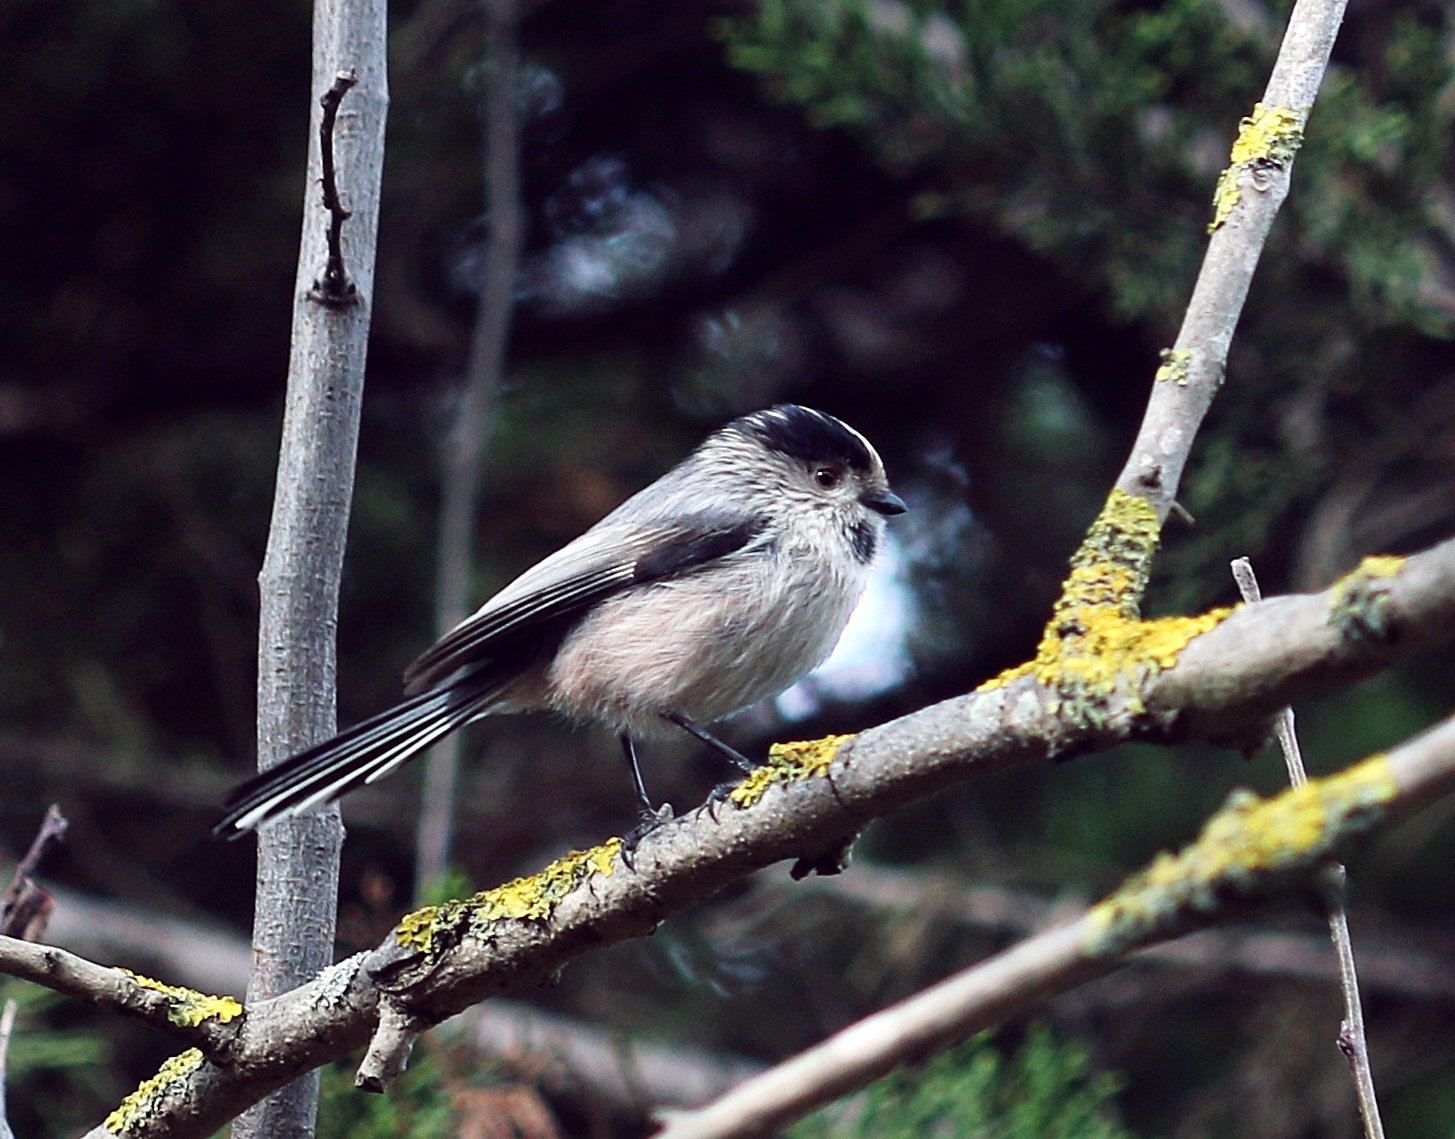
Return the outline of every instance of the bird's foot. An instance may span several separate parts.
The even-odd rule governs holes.
[[[665,802],[657,808],[644,807],[641,811],[639,823],[623,837],[622,853],[624,861],[631,867],[630,857],[644,838],[674,817],[673,809],[670,803]]]

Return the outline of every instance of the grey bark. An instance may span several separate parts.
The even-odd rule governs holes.
[[[472,568],[472,540],[480,476],[493,406],[505,363],[522,231],[519,197],[519,132],[516,99],[517,52],[517,6],[515,0],[484,0],[487,25],[487,68],[484,88],[485,156],[484,170],[489,226],[484,278],[471,341],[467,373],[454,419],[443,445],[441,512],[437,557],[435,626],[441,636],[466,617]],[[456,805],[461,736],[454,732],[430,752],[425,772],[416,842],[416,894],[448,870]]]
[[[258,764],[264,770],[334,732],[338,593],[350,509],[372,297],[387,94],[385,0],[315,0],[310,139],[287,390],[274,506],[265,560],[259,579]],[[278,995],[311,979],[332,962],[342,824],[337,805],[265,828],[259,836],[250,1002]],[[339,192],[351,215],[342,229],[343,264],[355,289],[352,304],[320,304],[315,285],[326,269],[329,216],[321,201],[320,98],[341,71],[355,72],[360,82],[344,97],[332,137]],[[315,1122],[318,1082],[315,1072],[278,1091],[242,1116],[233,1128],[235,1139],[310,1139]]]
[[[1224,377],[1230,347],[1267,235],[1290,188],[1293,162],[1271,163],[1239,173],[1240,201],[1230,216],[1212,235],[1172,352],[1186,355],[1186,373],[1176,381],[1155,381],[1144,418],[1130,455],[1116,484],[1123,491],[1147,499],[1156,507],[1159,519],[1165,519],[1175,498],[1181,475],[1200,425]],[[1314,104],[1345,9],[1345,0],[1297,0],[1262,100],[1265,107],[1284,107],[1307,112]]]

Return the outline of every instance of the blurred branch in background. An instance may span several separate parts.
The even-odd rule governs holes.
[[[481,107],[484,129],[484,175],[489,236],[484,255],[484,273],[469,349],[468,368],[442,448],[440,516],[437,551],[435,614],[436,635],[440,637],[467,616],[480,475],[491,424],[491,415],[505,365],[524,222],[520,201],[517,0],[481,0],[487,29]],[[417,898],[449,869],[462,736],[456,731],[430,751],[425,769],[416,844],[415,894]]]
[[[67,829],[67,821],[56,804],[47,809],[40,827],[27,852],[15,869],[10,882],[0,899],[0,936],[34,942],[45,940],[49,920],[54,910],[55,900],[52,893],[39,887],[34,880],[41,862],[52,846],[63,840]],[[14,1139],[8,1116],[7,1099],[8,1057],[18,1009],[16,999],[7,998],[0,1013],[0,1139]]]
[[[17,866],[9,884],[0,900],[0,935],[34,942],[43,938],[54,904],[52,894],[35,884],[34,877],[49,848],[64,838],[68,825],[58,806],[53,804],[47,809],[40,828],[26,854]]]

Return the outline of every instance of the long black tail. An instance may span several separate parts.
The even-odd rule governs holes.
[[[214,826],[214,834],[235,838],[271,819],[296,814],[387,775],[489,706],[503,686],[501,677],[487,673],[462,676],[446,686],[408,698],[400,704],[290,758],[235,788],[224,805],[225,816]]]

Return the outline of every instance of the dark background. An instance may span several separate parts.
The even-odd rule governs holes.
[[[553,2],[535,6],[522,27],[523,187],[529,228],[507,379],[492,422],[477,531],[477,600],[577,533],[735,413],[788,398],[839,414],[873,439],[914,510],[896,525],[907,628],[882,630],[863,661],[907,663],[887,688],[818,700],[812,716],[790,725],[763,708],[730,729],[741,745],[867,725],[970,687],[1031,651],[1073,546],[1119,467],[1195,274],[1215,175],[1268,70],[1285,11],[1248,0],[962,4]],[[251,914],[252,846],[210,840],[215,803],[251,767],[257,572],[266,535],[286,363],[308,106],[309,6],[283,0],[12,0],[0,9],[0,833],[18,852],[53,799],[74,825],[48,873],[69,886],[245,931]],[[1197,524],[1170,523],[1151,607],[1190,608],[1233,598],[1228,559],[1253,556],[1266,591],[1321,587],[1365,553],[1415,551],[1455,531],[1455,288],[1448,7],[1430,2],[1356,1],[1182,498]],[[378,284],[340,637],[340,722],[377,712],[397,694],[400,669],[430,640],[438,452],[469,338],[481,258],[480,20],[468,2],[396,4]],[[988,951],[997,939],[944,929],[905,945],[888,917],[830,902],[773,905],[752,894],[721,900],[571,969],[544,1004],[663,1037],[772,1060]],[[1039,1013],[1128,1079],[1118,1109],[1144,1135],[1354,1135],[1332,988],[1226,972],[1136,973],[1130,994],[1068,998]],[[858,857],[1058,897],[1094,897],[1163,846],[1184,842],[1233,785],[1279,786],[1282,761],[1199,748],[1125,750],[978,782],[872,827]],[[470,881],[486,886],[632,825],[633,801],[612,740],[527,718],[471,730],[458,859]],[[54,1004],[20,1030],[68,1044],[12,1081],[12,1119],[21,1134],[66,1134],[94,1120],[165,1055],[166,1043],[110,1019]],[[1354,932],[1450,958],[1455,876],[1448,810],[1438,807],[1380,839],[1353,862]],[[1392,1137],[1447,1135],[1455,1128],[1455,1026],[1448,1005],[1383,993],[1370,1000],[1372,1043]],[[349,801],[341,950],[373,944],[410,900],[415,770]],[[1448,652],[1299,711],[1310,768],[1325,772],[1446,714],[1455,691]],[[647,755],[650,785],[685,809],[725,775],[715,760],[683,745]],[[1316,932],[1318,916],[1293,904],[1262,920]]]

